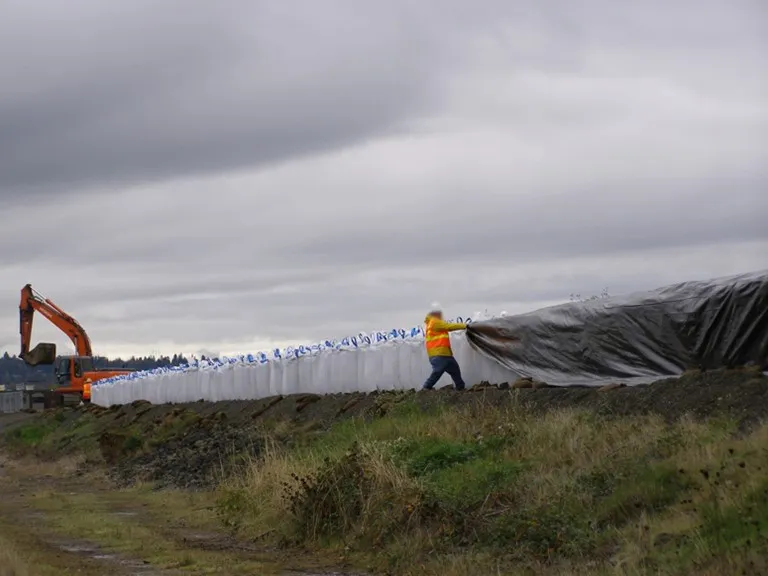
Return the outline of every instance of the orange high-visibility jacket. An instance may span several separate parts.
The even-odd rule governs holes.
[[[443,356],[453,356],[450,343],[449,332],[466,328],[466,324],[462,323],[449,323],[432,316],[427,316],[425,319],[426,328],[425,333],[425,341],[428,357]]]

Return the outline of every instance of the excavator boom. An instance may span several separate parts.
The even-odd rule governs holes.
[[[34,349],[30,349],[33,322],[35,312],[39,312],[43,315],[53,324],[68,336],[73,343],[78,356],[92,356],[90,339],[82,326],[72,317],[51,301],[33,290],[29,283],[22,288],[19,308],[20,318],[21,351],[19,356],[28,364],[34,366],[40,364],[53,364],[56,356],[56,349],[55,344],[47,343],[40,343]]]
[[[101,380],[130,372],[130,370],[103,370],[95,368],[90,339],[82,326],[71,316],[51,301],[36,292],[28,284],[22,288],[19,309],[20,313],[21,357],[27,365],[33,366],[44,364],[55,364],[54,372],[58,386],[52,393],[58,396],[61,403],[65,394],[78,396],[83,402],[90,402],[92,385]],[[56,358],[56,345],[52,343],[39,343],[35,348],[30,349],[33,323],[35,312],[39,312],[71,339],[76,351],[76,355]]]

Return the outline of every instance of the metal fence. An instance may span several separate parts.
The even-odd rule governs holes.
[[[0,413],[12,413],[21,411],[24,407],[24,391],[15,391],[13,392],[0,392]]]

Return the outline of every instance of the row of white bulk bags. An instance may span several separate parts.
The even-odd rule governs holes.
[[[124,404],[140,399],[156,403],[192,402],[201,399],[209,401],[258,399],[271,396],[304,393],[321,394],[411,389],[419,388],[431,371],[422,339],[396,339],[354,349],[328,349],[307,354],[258,362],[238,361],[217,365],[207,365],[140,374],[99,384],[93,388],[93,402],[100,405]],[[515,377],[499,364],[481,355],[470,346],[464,332],[451,334],[452,346],[464,379],[470,385],[482,381],[498,382],[511,380]],[[436,386],[452,385],[450,376],[445,373]]]

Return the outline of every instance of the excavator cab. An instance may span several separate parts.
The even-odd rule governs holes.
[[[56,359],[56,343],[39,343],[27,353],[23,355],[23,359],[29,366],[47,365],[51,365],[55,363]]]
[[[56,381],[59,386],[70,386],[72,378],[71,361],[71,357],[62,357],[57,360],[54,370]]]
[[[56,360],[55,371],[55,375],[57,382],[60,387],[67,387],[71,385],[73,380],[80,381],[84,376],[86,372],[94,372],[94,365],[92,357],[62,356]]]

